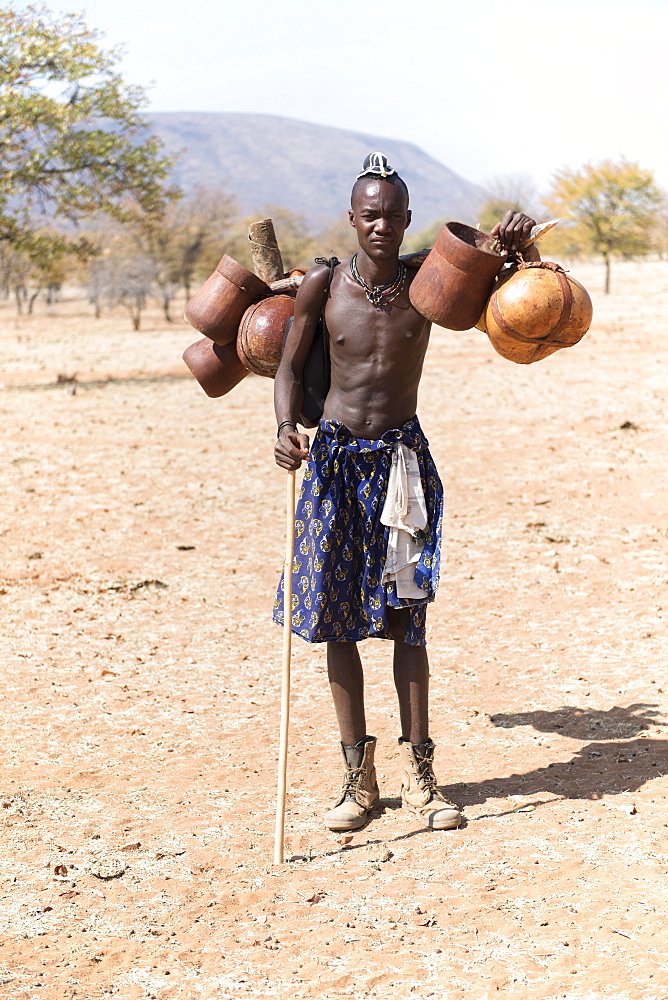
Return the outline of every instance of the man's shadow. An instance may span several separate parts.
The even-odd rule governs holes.
[[[632,739],[650,726],[664,723],[658,716],[658,705],[637,703],[626,707],[616,706],[606,711],[565,706],[555,710],[493,715],[489,719],[494,726],[511,729],[520,726],[530,726],[540,732],[553,733],[579,740],[592,740],[569,761],[553,763],[531,771],[486,779],[482,781],[448,786],[442,789],[446,796],[465,806],[484,802],[489,798],[503,798],[515,795],[525,796],[546,793],[553,797],[579,799],[597,799],[603,796],[635,791],[651,780],[668,773],[668,740]]]

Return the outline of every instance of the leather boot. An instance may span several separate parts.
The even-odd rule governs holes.
[[[333,831],[346,831],[358,829],[364,825],[374,804],[380,799],[373,760],[376,743],[376,738],[368,736],[352,747],[341,746],[344,762],[344,778],[341,796],[335,807],[326,813],[324,818],[326,826]]]
[[[428,828],[440,830],[458,827],[461,821],[461,812],[458,807],[446,799],[436,786],[436,781],[433,770],[433,761],[435,745],[431,739],[421,744],[414,745],[400,737],[400,751],[404,770],[402,780],[401,796],[404,805]]]

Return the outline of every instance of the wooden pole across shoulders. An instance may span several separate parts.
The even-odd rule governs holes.
[[[281,864],[284,860],[284,837],[286,794],[290,696],[290,681],[292,622],[292,569],[294,553],[295,471],[289,471],[287,478],[286,509],[286,537],[284,571],[284,593],[283,610],[284,614],[282,660],[281,704],[276,816],[274,851],[274,864]]]

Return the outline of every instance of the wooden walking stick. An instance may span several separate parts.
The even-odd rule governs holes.
[[[287,479],[286,512],[286,540],[284,570],[284,579],[282,669],[280,728],[274,856],[274,864],[281,864],[284,860],[284,836],[287,766],[290,697],[290,681],[292,605],[292,569],[294,554],[295,478],[295,471],[289,471]]]

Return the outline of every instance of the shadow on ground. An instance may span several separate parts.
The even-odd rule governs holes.
[[[580,740],[594,740],[581,748],[570,760],[552,763],[535,770],[446,787],[442,790],[450,798],[465,806],[482,803],[491,798],[496,799],[517,795],[528,796],[543,794],[559,798],[590,799],[636,791],[649,781],[668,773],[668,741],[635,737],[650,726],[662,723],[655,704],[636,703],[625,707],[617,706],[605,711],[566,706],[555,710],[495,715],[489,718],[493,725],[503,728],[530,726],[541,732],[550,732]]]
[[[664,720],[658,717],[658,706],[654,703],[635,703],[626,707],[614,706],[608,710],[586,709],[573,706],[564,706],[558,709],[534,711],[525,713],[497,714],[490,717],[490,721],[494,726],[502,728],[513,728],[521,726],[530,726],[539,731],[553,733],[579,740],[587,740],[594,736],[598,739],[619,739],[630,738],[647,729],[652,725],[663,724]]]

